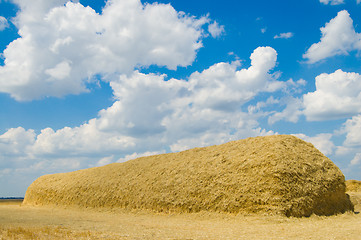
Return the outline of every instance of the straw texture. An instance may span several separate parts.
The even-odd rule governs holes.
[[[100,208],[148,209],[158,212],[174,212],[178,213],[189,212],[208,211],[250,214],[248,213],[278,214],[289,216],[332,215],[354,209],[345,191],[345,181],[344,176],[338,167],[311,144],[292,136],[284,135],[258,137],[235,141],[220,145],[193,149],[177,153],[164,154],[140,158],[123,163],[116,163],[100,167],[87,169],[74,172],[42,176],[31,184],[25,195],[24,204],[29,205],[55,205]]]
[[[347,180],[346,183],[346,191],[349,192],[361,192],[361,181],[353,180]]]

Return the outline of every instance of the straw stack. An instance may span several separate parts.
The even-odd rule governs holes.
[[[361,192],[361,181],[353,180],[347,180],[346,183],[346,191],[351,192]]]
[[[24,201],[24,205],[54,205],[80,207],[101,208],[107,209],[111,208],[144,209],[160,212],[173,212],[177,213],[207,211],[247,214],[251,213],[264,214],[278,214],[289,216],[331,215],[353,210],[353,206],[345,192],[345,181],[344,176],[338,167],[311,144],[292,136],[284,135],[250,138],[220,145],[193,149],[181,152],[144,157],[122,163],[115,163],[101,167],[93,168],[67,173],[48,175],[40,177],[27,190]]]

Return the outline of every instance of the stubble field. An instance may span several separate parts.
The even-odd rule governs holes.
[[[159,214],[143,211],[111,211],[83,210],[67,208],[54,208],[21,206],[19,201],[4,201],[0,203],[0,239],[361,239],[361,205],[357,204],[361,199],[361,192],[348,193],[355,204],[355,212],[326,217],[322,216],[313,216],[306,218],[289,218],[281,216],[237,215],[204,212],[188,214]]]

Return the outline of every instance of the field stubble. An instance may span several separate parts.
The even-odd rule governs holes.
[[[162,214],[145,211],[126,211],[122,210],[98,211],[94,209],[82,210],[71,208],[60,208],[40,207],[20,206],[20,202],[1,202],[0,207],[0,239],[123,239],[361,239],[361,214],[349,213],[326,217],[313,215],[307,218],[290,218],[279,216],[247,215],[203,212],[182,214]],[[350,195],[352,199],[361,200],[361,193],[357,192]],[[360,212],[360,205],[356,205],[356,210]]]

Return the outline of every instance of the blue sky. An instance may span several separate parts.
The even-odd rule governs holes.
[[[45,174],[70,171],[124,161],[137,157],[217,144],[249,137],[276,134],[293,134],[313,144],[340,167],[347,179],[361,179],[361,13],[361,4],[358,0],[252,1],[191,1],[185,0],[161,1],[113,0],[106,1],[28,0],[0,0],[0,110],[0,196],[23,196],[28,186],[38,177]]]

